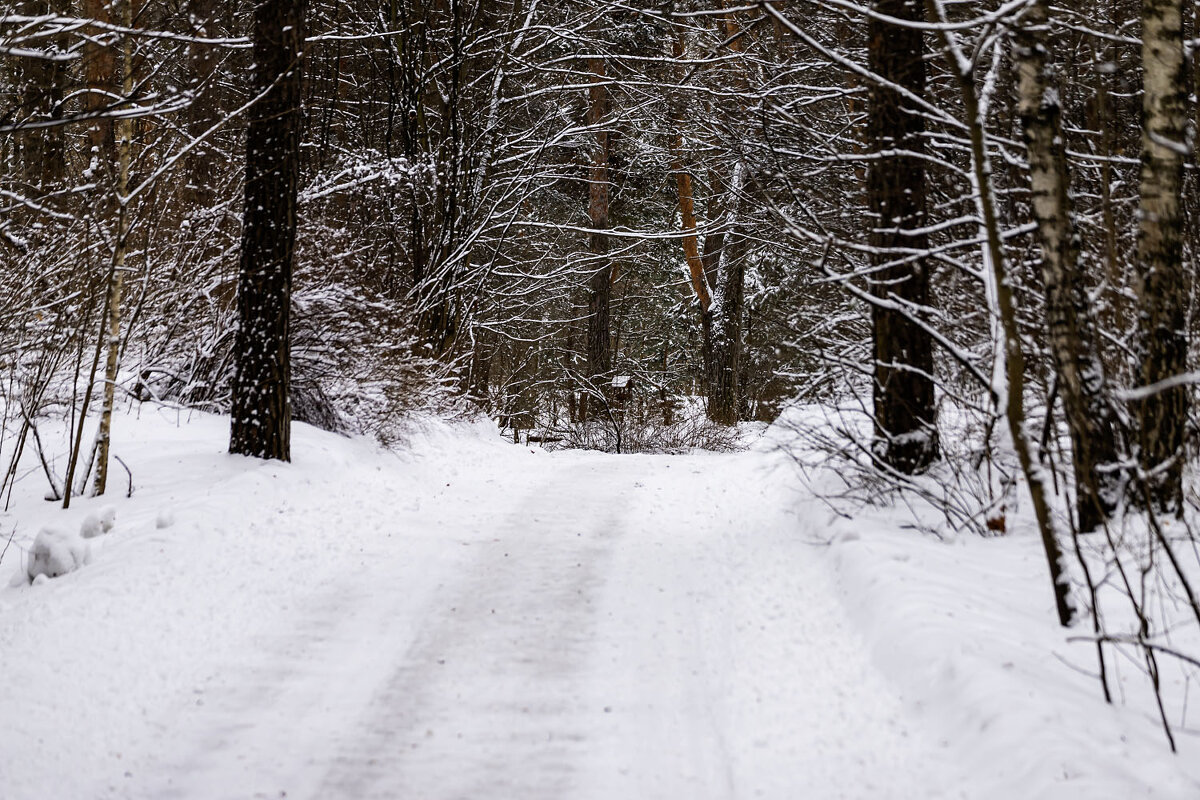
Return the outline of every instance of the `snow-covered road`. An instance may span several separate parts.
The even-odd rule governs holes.
[[[494,433],[430,430],[401,455],[300,427],[291,466],[225,456],[225,420],[201,416],[189,423],[162,413],[118,420],[118,437],[139,487],[132,500],[119,500],[116,531],[95,542],[91,565],[43,585],[0,588],[0,792],[4,800],[319,798],[323,800],[598,800],[1028,798],[1192,798],[1196,785],[1164,753],[1151,720],[1116,715],[1097,700],[1093,686],[1059,663],[1062,635],[1040,604],[1041,574],[1032,541],[953,548],[908,532],[867,542],[843,535],[830,559],[831,516],[805,497],[786,459],[763,452],[655,457],[543,452],[500,443]],[[31,478],[20,485],[7,526],[18,526],[18,548],[43,524],[77,524],[101,503],[84,499],[66,514],[37,499],[42,489]],[[957,596],[993,602],[972,587],[999,559],[1011,570],[985,628],[954,614]],[[20,570],[10,554],[0,580]],[[1161,794],[1141,779],[1149,765]],[[896,596],[895,610],[877,607],[884,596]]]
[[[872,666],[815,559],[770,481],[746,457],[608,457],[592,453],[526,459],[524,469],[496,477],[489,498],[511,498],[506,505],[439,537],[459,548],[454,557],[429,553],[442,570],[408,553],[371,553],[365,570],[333,589],[299,600],[288,627],[205,690],[203,708],[180,722],[178,759],[161,763],[139,782],[149,796],[211,798],[249,795],[325,798],[785,798],[929,797],[931,789],[953,783],[937,748],[905,722],[895,690]],[[477,488],[470,480],[440,496],[433,511],[468,506]],[[344,511],[333,501],[322,513],[335,522]]]
[[[8,590],[0,604],[0,665],[8,682],[1,698],[1,731],[0,792],[4,797],[243,798],[576,798],[929,797],[958,784],[939,746],[906,720],[895,687],[874,666],[848,621],[785,486],[759,456],[616,457],[581,453],[548,454],[497,445],[471,457],[410,462],[364,454],[325,435],[301,438],[295,466],[285,467],[193,454],[191,439],[166,449],[147,434],[142,495],[121,508],[122,523],[84,571],[44,586]],[[163,531],[149,524],[167,501],[180,521]]]

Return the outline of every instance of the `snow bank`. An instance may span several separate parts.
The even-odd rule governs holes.
[[[838,573],[844,602],[870,642],[878,663],[904,691],[911,709],[967,754],[966,768],[986,789],[981,796],[1028,800],[1166,798],[1182,800],[1200,796],[1200,743],[1195,725],[1187,726],[1179,757],[1171,755],[1136,667],[1117,665],[1118,705],[1104,704],[1092,646],[1067,642],[1068,637],[1086,632],[1059,628],[1040,544],[1031,534],[987,539],[965,536],[949,543],[899,527],[897,518],[865,513],[856,519],[832,521],[820,533],[829,544],[829,560]]]
[[[848,485],[808,443],[823,432],[838,436],[828,410],[816,405],[789,409],[756,446],[764,452],[777,452],[800,467],[807,490],[796,502],[808,539],[827,553],[845,605],[873,651],[876,663],[903,690],[909,709],[963,755],[965,768],[978,782],[978,796],[990,798],[1120,800],[1132,798],[1200,798],[1200,720],[1186,714],[1189,676],[1167,664],[1161,676],[1165,696],[1182,700],[1183,719],[1171,717],[1180,755],[1171,754],[1142,665],[1109,654],[1109,678],[1116,703],[1106,705],[1098,675],[1094,645],[1070,638],[1086,639],[1089,629],[1062,629],[1057,622],[1045,558],[1028,503],[1010,513],[1009,535],[988,538],[957,534],[924,518],[932,513],[920,503],[886,510],[850,500],[832,500],[838,511],[811,495],[845,498]],[[943,530],[944,540],[919,532],[925,528]]]

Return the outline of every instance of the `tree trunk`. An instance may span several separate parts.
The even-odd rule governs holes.
[[[94,495],[105,494],[111,439],[111,422],[115,401],[115,388],[119,367],[122,313],[121,308],[130,223],[128,203],[132,140],[132,120],[123,117],[116,123],[118,160],[116,181],[117,221],[112,267],[109,278],[107,308],[107,347],[101,415],[97,436]],[[122,97],[132,97],[134,83],[132,54],[130,38],[125,35],[122,40]],[[122,23],[126,28],[133,28],[132,0],[124,0],[122,7],[123,16]]]
[[[112,120],[100,117],[112,104],[109,94],[116,85],[116,61],[113,48],[108,44],[108,38],[113,35],[95,30],[83,48],[84,76],[87,87],[83,110],[89,115],[98,115],[88,121],[88,134],[92,149],[93,164],[108,167],[115,163],[115,138]],[[82,10],[84,17],[106,25],[111,25],[115,22],[111,12],[111,3],[106,0],[82,0]]]
[[[1120,479],[1111,407],[1108,402],[1103,366],[1098,356],[1095,322],[1087,298],[1080,256],[1080,245],[1070,193],[1058,90],[1052,83],[1048,55],[1050,45],[1048,0],[1034,0],[1016,33],[1014,59],[1019,69],[1019,109],[1028,153],[1032,202],[1041,254],[1049,344],[1072,443],[1079,531],[1091,532],[1112,514],[1120,499]]]
[[[738,216],[746,179],[746,166],[740,160],[735,166],[727,193],[728,203],[725,233],[717,262],[717,278],[711,311],[711,362],[707,412],[709,418],[723,425],[734,425],[738,422],[739,394],[738,378],[741,353],[741,321],[744,302],[744,276],[745,254],[748,243],[744,235],[738,231]]]
[[[716,423],[733,426],[738,422],[740,361],[742,348],[742,315],[744,303],[744,284],[745,258],[749,244],[740,222],[742,198],[748,182],[748,167],[743,157],[739,154],[726,189],[726,216],[721,234],[706,241],[706,252],[710,243],[714,244],[715,269],[709,327],[705,332],[709,338],[707,416]],[[735,53],[742,53],[742,32],[732,11],[726,10],[723,21],[729,49]],[[751,89],[744,61],[739,61],[734,82],[742,98],[748,97]],[[742,111],[746,109],[744,98],[739,104]],[[728,9],[731,3],[724,0],[723,5]]]
[[[872,307],[875,373],[874,399],[876,436],[875,451],[883,463],[904,473],[920,472],[939,456],[933,373],[932,338],[915,320],[929,303],[926,222],[926,178],[924,162],[924,122],[919,110],[908,108],[898,86],[919,97],[924,97],[926,80],[922,34],[918,28],[895,25],[872,16],[869,23],[869,69],[883,81],[871,84],[868,102],[868,144],[873,157],[868,174],[868,208],[873,227],[870,235],[873,294],[883,302]],[[877,0],[874,8],[879,14],[918,23],[925,21],[919,0]]]
[[[674,175],[681,220],[682,237],[681,242],[693,289],[702,314],[707,314],[711,304],[711,296],[698,243],[692,176],[685,166],[683,129],[686,121],[682,92],[675,92],[670,101],[673,127],[671,147],[671,170]],[[673,57],[679,59],[683,57],[685,48],[683,34],[679,33],[673,44]]]
[[[684,157],[684,141],[683,132],[687,117],[682,94],[677,91],[670,99],[673,126],[671,148],[671,169],[674,174],[683,235],[681,241],[692,287],[699,307],[701,327],[701,362],[703,370],[703,394],[710,399],[714,382],[713,367],[714,362],[712,293],[717,275],[717,265],[724,236],[720,231],[710,230],[705,239],[705,248],[703,256],[699,247],[692,175],[686,168]],[[673,55],[677,60],[685,54],[685,44],[683,34],[679,33],[673,43]]]
[[[68,70],[61,61],[26,56],[13,58],[17,94],[16,123],[39,121],[61,117]],[[13,136],[24,185],[37,197],[60,186],[65,162],[63,127],[54,126],[15,132]],[[31,16],[69,13],[70,6],[61,0],[28,0],[17,5],[17,11]],[[67,43],[64,36],[52,36],[42,47],[57,53],[66,49]]]
[[[230,449],[231,453],[290,461],[290,298],[296,227],[296,205],[301,125],[301,61],[304,39],[304,0],[264,0],[256,7],[253,39],[255,60],[253,83],[256,92],[267,92],[251,111],[246,148],[246,193],[238,294],[239,326],[237,334]]]
[[[1145,478],[1145,498],[1153,511],[1182,514],[1182,474],[1188,403],[1187,387],[1154,388],[1157,383],[1185,373],[1188,346],[1185,313],[1187,280],[1183,270],[1181,196],[1184,160],[1189,144],[1187,137],[1187,102],[1181,0],[1142,0],[1143,122],[1137,286],[1139,321],[1137,385],[1146,391],[1134,404],[1138,427],[1139,463]]]
[[[605,64],[601,58],[589,58],[589,69],[594,77],[589,92],[589,105],[586,117],[587,126],[594,129],[595,138],[588,174],[589,198],[588,210],[590,222],[589,247],[592,257],[588,311],[587,352],[588,376],[604,388],[612,368],[610,316],[612,266],[608,254],[608,243],[604,231],[609,224],[608,132],[601,128],[607,114],[608,93],[605,84]]]
[[[216,51],[213,45],[193,41],[188,44],[188,89],[192,96],[186,119],[187,133],[193,139],[199,138],[218,121],[217,106],[212,78],[217,65]],[[189,152],[185,159],[185,174],[192,207],[204,207],[211,201],[213,193],[208,172],[215,152],[210,142],[205,142]],[[189,0],[188,5],[191,27],[191,35],[197,38],[210,38],[216,34],[215,0]]]
[[[950,32],[945,16],[935,20],[943,26],[939,32],[950,65],[960,89],[970,139],[972,175],[977,193],[976,199],[986,243],[987,280],[994,295],[1001,331],[1006,381],[1000,380],[993,386],[997,404],[1003,409],[1022,471],[1026,479],[1046,558],[1060,625],[1067,627],[1072,624],[1075,612],[1070,593],[1069,577],[1049,501],[1049,480],[1043,465],[1036,459],[1024,409],[1025,361],[1013,293],[1013,281],[1008,273],[998,217],[985,131],[971,64]],[[935,0],[927,0],[935,12],[939,7]]]

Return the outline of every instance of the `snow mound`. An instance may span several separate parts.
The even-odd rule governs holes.
[[[98,537],[104,533],[99,517],[95,514],[89,514],[82,520],[79,533],[81,538],[88,539]]]
[[[29,559],[27,574],[31,582],[36,581],[41,575],[52,579],[76,570],[90,561],[90,548],[83,538],[62,529],[46,527],[38,533],[29,551]]]
[[[94,538],[112,531],[115,526],[116,518],[116,508],[110,505],[102,508],[96,513],[89,513],[81,523],[80,536],[86,539]]]

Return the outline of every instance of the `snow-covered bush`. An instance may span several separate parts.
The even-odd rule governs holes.
[[[738,447],[738,428],[718,424],[707,418],[700,403],[676,402],[667,422],[660,409],[603,407],[586,423],[558,423],[548,427],[541,437],[549,449],[588,449],[619,453],[681,454],[696,450],[727,452]]]
[[[411,319],[401,304],[387,302],[363,288],[339,282],[297,291],[292,300],[292,418],[329,431],[373,434],[386,442],[404,417],[423,412],[443,414],[455,412],[459,402],[452,391],[457,380],[454,366],[420,354]],[[218,412],[228,411],[233,373],[234,317],[223,313],[210,319],[210,325],[192,340],[166,340],[142,354],[137,395],[144,400],[156,399]]]
[[[425,178],[402,159],[388,159],[372,152],[347,156],[318,168],[299,197],[304,221],[298,233],[291,311],[291,394],[293,419],[335,432],[372,434],[387,442],[407,417],[420,413],[451,414],[459,410],[457,366],[453,358],[431,356],[423,347],[410,270],[402,267],[407,239],[397,233],[409,216],[408,193]],[[205,249],[212,257],[147,284],[146,311],[125,363],[136,377],[131,390],[142,400],[159,400],[223,414],[230,408],[236,326],[236,231],[217,226],[227,250]]]

